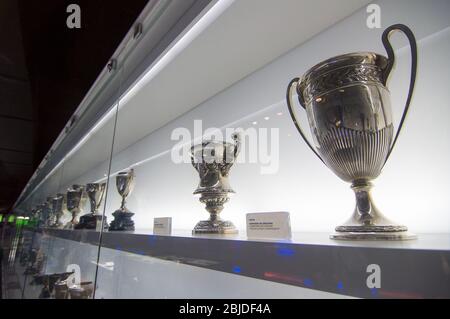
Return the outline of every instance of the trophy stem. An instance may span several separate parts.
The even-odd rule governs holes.
[[[71,224],[73,225],[77,225],[79,223],[78,216],[78,212],[73,212],[72,215]]]
[[[205,209],[209,212],[211,221],[219,220],[221,216],[219,216],[222,211],[224,207],[224,203],[228,201],[228,197],[219,199],[217,200],[211,200],[210,198],[206,197],[207,198],[201,197],[200,201],[205,203],[206,205]]]
[[[126,210],[125,203],[126,205],[126,197],[124,196],[122,196],[122,199],[120,209],[124,211]]]
[[[60,228],[62,225],[61,220],[60,222],[61,217],[61,213],[57,213],[56,215],[56,219],[54,225],[55,228]]]
[[[357,180],[352,183],[351,187],[355,194],[356,202],[356,206],[352,216],[344,225],[336,227],[336,233],[330,236],[332,239],[351,240],[404,240],[417,238],[416,236],[407,232],[408,230],[406,226],[400,225],[387,219],[378,209],[375,205],[372,198],[371,193],[372,184],[367,180]]]
[[[356,205],[354,213],[354,217],[363,225],[368,226],[374,225],[380,217],[380,213],[374,204],[371,194],[371,190],[373,186],[371,183],[365,180],[356,181],[351,185],[351,189],[355,192]]]

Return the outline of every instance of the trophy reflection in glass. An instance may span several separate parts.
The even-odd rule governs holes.
[[[68,287],[68,296],[72,299],[88,299],[92,297],[93,289],[94,291],[94,286],[92,282],[88,281],[89,282],[81,282],[80,284],[76,285],[72,285]]]
[[[223,209],[223,205],[229,200],[229,193],[235,193],[229,184],[229,170],[234,163],[240,151],[240,136],[236,133],[232,136],[234,144],[223,141],[215,141],[213,140],[205,141],[201,144],[195,145],[191,148],[191,158],[192,164],[199,174],[200,180],[199,187],[194,191],[194,195],[200,195],[200,202],[206,204],[206,209],[210,215],[209,219],[198,222],[193,230],[193,234],[233,234],[238,232],[232,222],[222,220],[219,215]]]
[[[121,196],[122,200],[120,208],[113,213],[114,219],[110,224],[109,229],[111,231],[135,231],[134,222],[131,218],[134,214],[126,208],[126,198],[132,191],[134,187],[134,179],[135,177],[133,168],[126,172],[120,172],[116,177],[116,185],[118,192]]]
[[[84,203],[84,199],[83,195],[84,191],[82,186],[78,185],[74,185],[70,188],[69,188],[66,194],[66,202],[67,208],[71,214],[72,217],[70,221],[65,225],[64,229],[75,229],[75,226],[79,223],[78,216],[82,209]]]
[[[342,225],[335,228],[336,232],[330,238],[348,240],[399,240],[416,238],[407,232],[407,227],[394,223],[381,214],[374,204],[370,194],[372,180],[379,176],[394,147],[406,117],[414,88],[417,62],[417,50],[414,36],[410,29],[403,25],[397,24],[386,29],[381,37],[389,58],[372,52],[351,53],[334,57],[318,64],[305,73],[301,79],[295,77],[289,85],[287,92],[287,101],[290,113],[296,127],[307,144],[323,163],[343,180],[350,183],[356,198],[356,205],[352,217]],[[405,108],[395,136],[387,81],[395,61],[394,51],[389,41],[390,34],[397,30],[403,32],[409,40],[412,57],[412,67],[409,91]],[[291,100],[292,87],[296,89],[300,103],[306,112],[316,149],[311,144],[305,136],[296,117]]]
[[[90,203],[91,212],[80,217],[80,221],[78,225],[76,225],[75,229],[94,229],[99,231],[103,228],[108,228],[108,225],[106,221],[106,217],[101,214],[100,215],[98,210],[100,206],[105,193],[106,183],[88,183],[86,186],[86,192],[88,196]]]

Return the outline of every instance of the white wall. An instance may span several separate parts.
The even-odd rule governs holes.
[[[292,228],[299,231],[330,231],[351,214],[354,204],[353,195],[347,184],[342,182],[312,154],[301,140],[287,115],[284,99],[285,87],[292,77],[300,75],[317,62],[334,55],[355,51],[371,51],[384,53],[380,38],[383,30],[370,30],[365,26],[366,12],[362,10],[273,62],[209,100],[165,127],[148,136],[113,158],[112,172],[116,172],[146,158],[154,158],[135,168],[137,177],[135,190],[128,200],[130,209],[136,213],[135,221],[138,227],[151,228],[153,216],[170,216],[174,218],[174,228],[191,229],[198,220],[208,217],[202,206],[191,194],[199,179],[190,164],[175,165],[171,162],[169,151],[174,142],[169,140],[171,131],[178,126],[193,129],[193,119],[203,119],[204,126],[223,127],[248,127],[255,120],[265,127],[280,127],[280,170],[276,175],[260,175],[258,164],[237,164],[231,171],[231,183],[237,193],[226,206],[222,217],[232,220],[241,229],[245,229],[245,214],[249,212],[285,210],[291,212]],[[419,42],[419,68],[416,92],[409,117],[395,151],[376,184],[374,192],[376,203],[389,217],[406,224],[415,232],[448,232],[450,225],[450,201],[447,195],[450,185],[448,162],[450,158],[450,137],[447,122],[450,112],[447,103],[449,99],[448,85],[449,81],[447,56],[450,52],[450,34],[449,23],[450,3],[446,1],[381,1],[383,28],[395,23],[406,23],[415,33]],[[398,64],[389,84],[397,122],[404,103],[408,82],[409,50],[399,50]],[[107,208],[108,214],[118,207],[119,199],[113,188]],[[399,36],[393,36],[394,47],[407,44]],[[268,122],[262,119],[267,115],[272,117]],[[281,110],[282,116],[274,115]],[[264,109],[264,113],[254,114]]]

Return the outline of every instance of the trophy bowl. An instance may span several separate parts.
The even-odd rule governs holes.
[[[356,205],[352,217],[343,225],[336,227],[336,233],[331,235],[331,239],[354,240],[402,240],[415,238],[415,236],[407,232],[407,227],[393,222],[384,216],[374,204],[370,192],[372,186],[371,181],[379,176],[395,145],[408,111],[414,87],[417,62],[417,49],[414,35],[408,27],[398,24],[385,29],[382,40],[388,54],[388,58],[372,52],[359,52],[337,56],[317,64],[305,73],[302,78],[294,78],[287,88],[287,101],[290,114],[296,127],[307,144],[323,163],[343,180],[350,183],[356,198]],[[403,115],[395,136],[390,99],[390,92],[386,86],[389,75],[395,62],[394,51],[388,40],[392,31],[402,31],[407,37],[410,43],[412,58],[412,68],[409,92]],[[291,101],[292,87],[296,87],[299,101],[306,112],[315,147],[309,142],[299,125]]]
[[[121,207],[113,213],[114,219],[110,224],[109,229],[111,231],[134,231],[135,229],[134,222],[131,217],[135,214],[131,212],[126,208],[126,198],[132,191],[134,187],[135,179],[134,170],[130,169],[129,171],[123,172],[119,172],[116,178],[116,185],[118,192],[122,198]]]
[[[193,230],[193,234],[234,234],[238,232],[232,222],[222,220],[219,215],[223,209],[223,205],[229,200],[229,194],[234,192],[229,183],[229,170],[234,163],[240,151],[240,137],[236,132],[232,137],[235,142],[234,144],[223,141],[216,141],[212,140],[204,141],[201,144],[195,145],[191,148],[191,161],[193,166],[199,174],[200,180],[198,187],[193,194],[199,196],[200,202],[206,205],[206,209],[210,215],[209,219],[198,222]]]

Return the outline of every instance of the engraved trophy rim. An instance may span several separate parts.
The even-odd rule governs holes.
[[[385,69],[388,65],[388,58],[381,54],[373,52],[367,51],[360,51],[337,55],[333,57],[323,60],[308,69],[303,75],[300,82],[308,81],[312,81],[316,78],[327,73],[343,67],[354,65],[371,65],[380,67],[381,69]]]

